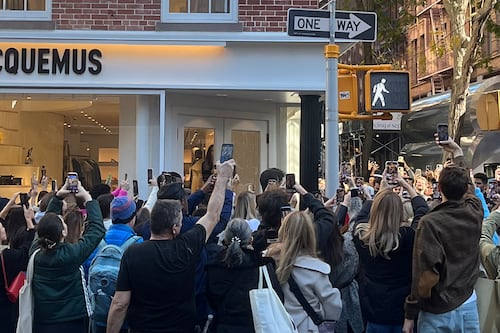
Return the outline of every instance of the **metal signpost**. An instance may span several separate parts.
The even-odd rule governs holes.
[[[340,164],[339,157],[339,139],[338,122],[339,118],[338,101],[338,68],[339,46],[334,42],[347,42],[360,41],[373,42],[376,38],[376,13],[336,11],[336,0],[329,2],[329,11],[315,10],[289,9],[288,14],[288,36],[301,36],[329,38],[329,44],[325,46],[326,70],[325,113],[325,124],[326,158],[325,163],[326,195],[332,198],[340,184],[339,179]]]
[[[326,148],[325,169],[326,195],[329,199],[334,196],[340,184],[339,180],[340,164],[339,151],[340,147],[339,142],[338,107],[338,80],[337,76],[338,68],[339,46],[335,44],[335,13],[336,1],[334,0],[329,4],[330,16],[330,43],[325,46],[326,68],[325,112],[325,136]]]

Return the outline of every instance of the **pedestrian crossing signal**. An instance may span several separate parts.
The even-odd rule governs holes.
[[[369,70],[365,75],[365,108],[367,112],[392,111],[405,112],[409,112],[411,108],[410,97],[410,87],[409,72],[405,71],[401,71],[373,70]]]

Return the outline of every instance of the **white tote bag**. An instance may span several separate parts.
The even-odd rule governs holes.
[[[25,282],[19,293],[19,315],[17,325],[16,333],[32,333],[33,317],[33,312],[34,308],[33,301],[33,297],[31,285],[33,274],[34,259],[36,254],[41,250],[37,249],[32,255],[29,260],[27,269],[26,278]]]
[[[268,271],[266,266],[259,266],[259,276],[258,289],[254,289],[249,291],[250,300],[255,331],[257,333],[288,333],[297,332],[296,327],[291,317],[286,310],[278,296],[272,287]],[[263,275],[266,282],[267,288],[263,288]]]

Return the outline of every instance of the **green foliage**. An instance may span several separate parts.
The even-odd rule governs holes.
[[[377,14],[378,24],[378,33],[376,45],[374,45],[373,56],[377,63],[386,63],[399,64],[401,55],[405,53],[406,37],[407,31],[409,26],[415,23],[415,16],[408,10],[414,7],[419,0],[412,0],[408,1],[400,0],[373,0],[373,6]]]
[[[498,38],[500,38],[500,25],[495,23],[490,16],[486,24],[486,30],[494,34]],[[496,16],[500,15],[500,1],[498,1],[495,5],[494,9],[496,12]]]

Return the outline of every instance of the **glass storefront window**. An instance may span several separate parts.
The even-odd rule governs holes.
[[[185,187],[190,188],[192,192],[199,190],[213,171],[215,164],[214,153],[215,133],[215,129],[211,128],[184,128],[184,158],[183,156],[184,167]]]
[[[10,19],[29,20],[47,20],[51,19],[52,4],[52,0],[0,0],[0,19],[6,20]]]
[[[162,21],[165,22],[238,22],[238,1],[222,0],[162,0]]]
[[[158,154],[151,151],[158,151],[159,119],[159,111],[154,107],[155,97],[144,95],[99,95],[35,94],[0,94],[0,196],[9,197],[16,192],[26,192],[31,188],[31,178],[40,179],[43,168],[49,180],[49,192],[51,180],[55,180],[58,186],[62,186],[69,171],[77,172],[82,183],[89,191],[95,184],[108,183],[114,190],[124,179],[127,172],[131,192],[133,179],[143,179],[139,185],[143,190],[141,199],[147,198],[147,185],[145,181],[147,169],[159,165]],[[138,119],[146,119],[140,125]],[[142,162],[134,162],[138,158]]]

